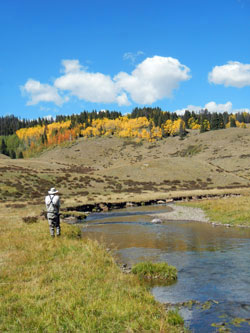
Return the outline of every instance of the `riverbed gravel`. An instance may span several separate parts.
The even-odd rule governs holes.
[[[164,221],[169,220],[177,220],[194,221],[205,222],[209,222],[209,218],[207,217],[202,209],[198,208],[189,207],[176,205],[174,204],[168,204],[167,206],[171,208],[171,212],[158,213],[151,216],[155,216],[158,218]]]

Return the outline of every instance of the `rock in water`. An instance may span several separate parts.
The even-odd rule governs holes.
[[[155,224],[159,224],[162,223],[162,220],[158,218],[154,218],[151,222]]]

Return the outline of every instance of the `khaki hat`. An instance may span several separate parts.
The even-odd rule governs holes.
[[[51,188],[48,192],[48,194],[52,194],[50,195],[55,194],[59,192],[55,189],[55,188]]]

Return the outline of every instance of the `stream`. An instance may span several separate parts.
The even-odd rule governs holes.
[[[152,286],[151,291],[154,296],[159,302],[166,303],[171,307],[178,307],[187,327],[193,332],[250,332],[250,228],[228,228],[221,226],[215,227],[207,223],[184,221],[169,221],[158,224],[152,224],[153,214],[166,212],[171,209],[166,205],[134,207],[103,213],[94,213],[89,216],[83,229],[83,236],[100,241],[110,248],[114,249],[119,262],[124,263],[131,267],[138,262],[148,260],[155,262],[165,261],[178,268],[178,279],[176,283],[167,286],[161,285]]]

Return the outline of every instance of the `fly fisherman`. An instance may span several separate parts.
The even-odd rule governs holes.
[[[45,202],[49,226],[51,237],[55,237],[55,227],[56,229],[56,233],[57,237],[60,236],[60,231],[61,233],[60,226],[60,217],[59,213],[60,205],[60,200],[58,195],[55,195],[59,192],[54,188],[52,188],[48,191],[48,194],[45,198]]]

